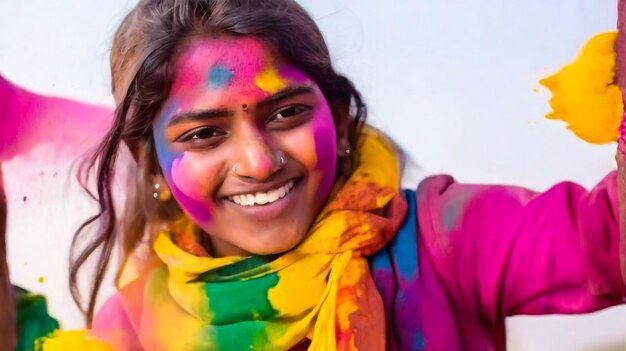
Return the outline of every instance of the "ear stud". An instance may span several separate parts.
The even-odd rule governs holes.
[[[153,190],[152,197],[156,200],[162,201],[166,201],[170,199],[171,198],[171,194],[170,190],[166,187],[162,187],[160,183],[155,183],[153,186]]]

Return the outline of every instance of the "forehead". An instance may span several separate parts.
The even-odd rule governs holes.
[[[209,89],[219,89],[227,86],[234,87],[245,85],[256,79],[264,73],[266,75],[279,69],[293,71],[280,60],[265,43],[254,37],[233,38],[229,37],[220,37],[218,38],[192,38],[179,49],[174,61],[175,80],[172,92],[176,93],[187,88],[197,87],[201,85]]]

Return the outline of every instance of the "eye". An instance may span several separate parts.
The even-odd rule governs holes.
[[[268,123],[281,123],[294,118],[294,117],[298,117],[302,115],[306,112],[311,110],[311,107],[304,105],[293,105],[284,108],[280,110],[273,115],[269,117]]]
[[[184,134],[176,139],[175,142],[180,143],[186,143],[191,144],[193,148],[198,148],[210,146],[218,142],[225,136],[229,133],[219,128],[206,126],[202,127],[196,128]]]

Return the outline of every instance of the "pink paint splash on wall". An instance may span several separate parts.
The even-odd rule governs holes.
[[[0,159],[7,160],[18,154],[25,154],[36,145],[51,143],[50,153],[56,156],[74,157],[85,150],[85,145],[93,145],[95,140],[102,136],[109,125],[111,118],[111,112],[109,108],[90,105],[67,99],[41,96],[27,91],[13,84],[0,75],[0,111],[3,111],[3,126],[0,130]]]
[[[45,296],[48,300],[51,314],[59,319],[63,328],[82,328],[82,319],[70,296],[67,276],[69,248],[74,232],[81,223],[96,212],[96,206],[80,186],[76,177],[80,162],[93,151],[103,136],[111,122],[112,112],[110,108],[83,103],[63,98],[43,96],[23,89],[0,75],[0,108],[2,119],[0,130],[0,166],[3,173],[8,205],[7,232],[8,260],[12,283]],[[105,288],[105,294],[113,291],[113,285]],[[45,276],[45,284],[41,284],[39,278]]]

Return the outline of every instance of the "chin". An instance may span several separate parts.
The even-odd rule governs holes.
[[[249,246],[246,250],[247,251],[254,255],[269,255],[282,253],[290,250],[297,246],[304,238],[304,235],[299,233],[294,233],[285,235],[284,231],[279,235],[260,235],[267,240],[260,240]]]

